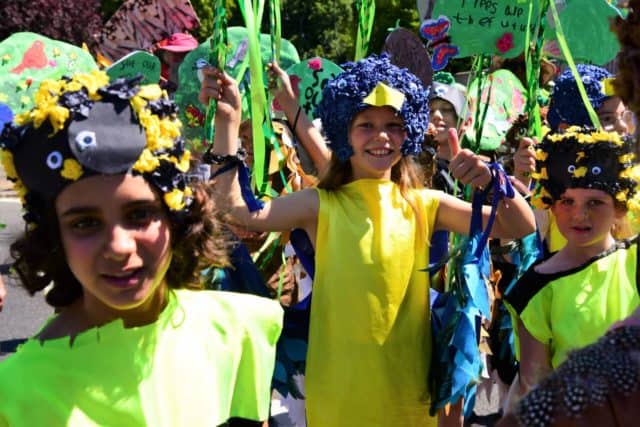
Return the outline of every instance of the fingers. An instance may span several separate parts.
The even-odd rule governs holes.
[[[203,74],[203,80],[201,86],[201,90],[199,94],[199,101],[205,105],[208,105],[209,101],[212,100],[220,101],[226,93],[230,93],[232,95],[236,88],[235,80],[225,73],[214,67],[205,67],[201,70]]]
[[[469,184],[476,188],[480,187],[484,187],[490,183],[491,179],[491,173],[487,165],[476,155],[471,151],[466,149],[461,151],[458,145],[458,153],[451,160],[449,167],[449,169],[453,177],[465,185]]]
[[[527,137],[522,137],[519,143],[518,150],[526,150],[524,149],[532,150],[534,149],[535,143],[534,139]]]
[[[448,134],[448,141],[450,149],[451,157],[454,158],[461,151],[458,134],[457,135],[457,130],[454,128],[449,128],[447,132]]]

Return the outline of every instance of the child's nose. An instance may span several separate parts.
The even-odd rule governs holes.
[[[112,229],[107,241],[105,251],[105,256],[115,259],[120,259],[126,257],[136,249],[135,239],[131,231],[119,225],[115,225]]]

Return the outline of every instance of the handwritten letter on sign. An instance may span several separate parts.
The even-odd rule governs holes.
[[[531,27],[535,26],[536,16],[538,15],[539,1],[527,0],[435,0],[431,19],[436,19],[440,16],[445,16],[449,18],[450,22],[449,36],[451,37],[451,44],[459,47],[459,57],[464,57],[482,53],[500,55],[506,57],[514,57],[523,51],[526,34],[528,30],[529,7],[532,2],[532,20]]]

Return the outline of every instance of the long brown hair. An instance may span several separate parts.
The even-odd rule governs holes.
[[[411,207],[414,212],[419,229],[422,234],[425,231],[424,220],[423,216],[411,194],[412,189],[424,188],[424,177],[422,171],[412,156],[404,156],[391,168],[391,180],[398,185],[401,195]],[[334,191],[353,180],[353,173],[350,161],[341,162],[334,152],[332,154],[330,162],[324,173],[321,177],[317,185],[318,188]]]

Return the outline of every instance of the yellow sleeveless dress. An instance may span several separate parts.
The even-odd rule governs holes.
[[[396,183],[385,180],[365,179],[350,183],[335,191],[318,190],[320,201],[316,246],[316,274],[314,281],[306,375],[307,414],[309,427],[362,426],[436,426],[437,419],[428,416],[429,403],[428,380],[431,346],[429,302],[429,275],[425,270],[429,259],[428,243],[433,230],[439,199],[436,191],[415,189],[411,194],[422,219],[423,227],[419,228],[413,209],[402,196]]]

